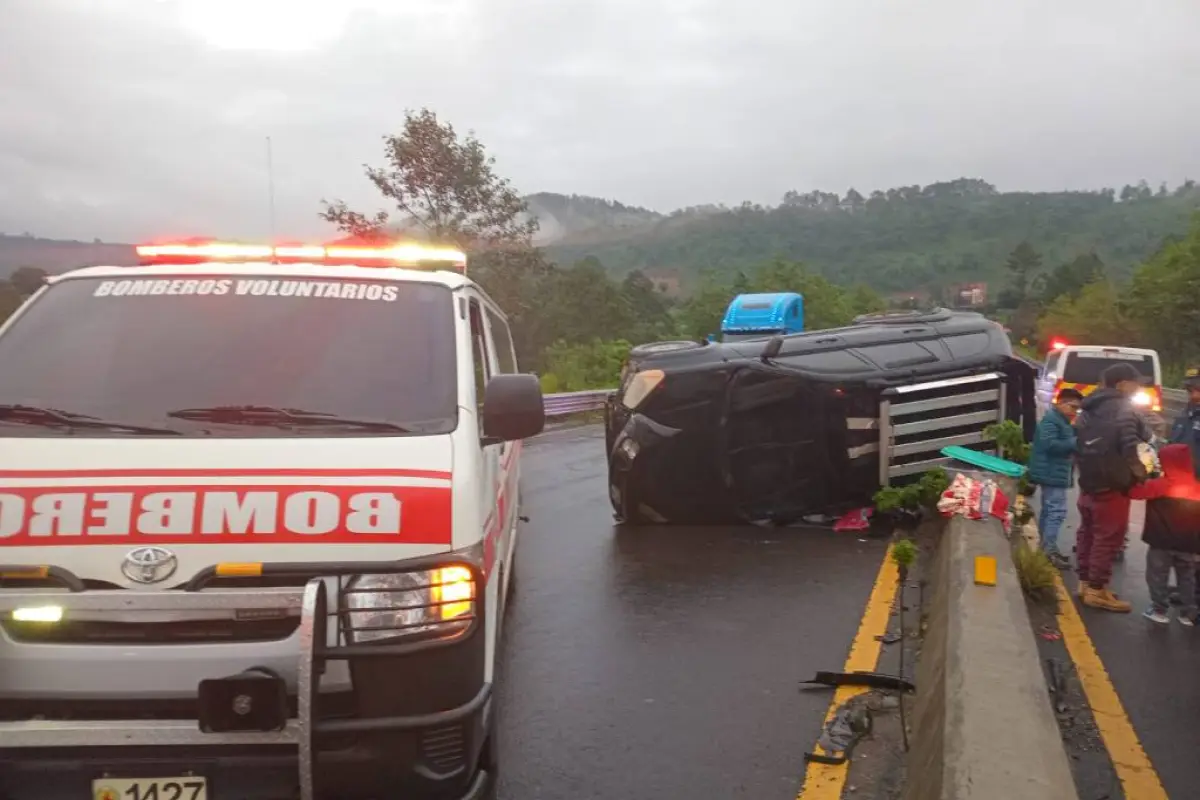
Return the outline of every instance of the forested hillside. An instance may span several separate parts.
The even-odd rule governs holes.
[[[1169,237],[1184,234],[1192,213],[1200,207],[1200,189],[1190,180],[1171,190],[1164,185],[1155,191],[1144,183],[1115,190],[1044,193],[1002,192],[982,180],[962,180],[878,191],[866,196],[852,189],[843,195],[817,191],[804,194],[789,192],[775,208],[748,204],[731,209],[709,206],[682,210],[633,230],[615,230],[599,240],[593,230],[582,242],[568,236],[548,248],[552,260],[569,264],[591,254],[617,275],[633,269],[678,271],[688,282],[707,270],[726,272],[780,257],[805,263],[840,282],[862,282],[882,291],[937,288],[963,280],[1003,281],[1005,259],[1017,244],[1026,240],[1050,263],[1066,262],[1080,253],[1095,251],[1116,277],[1125,277]]]

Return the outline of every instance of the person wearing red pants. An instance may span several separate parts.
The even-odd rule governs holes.
[[[1085,399],[1076,422],[1080,495],[1078,505],[1081,520],[1077,535],[1076,550],[1081,602],[1088,607],[1127,614],[1131,609],[1130,603],[1116,596],[1109,588],[1114,558],[1123,547],[1129,518],[1130,490],[1147,479],[1148,473],[1140,453],[1141,445],[1149,446],[1147,432],[1130,399],[1141,388],[1139,372],[1130,364],[1119,363],[1104,371],[1102,378],[1103,387]]]

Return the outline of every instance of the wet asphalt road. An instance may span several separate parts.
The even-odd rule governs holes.
[[[1150,602],[1145,580],[1146,547],[1136,536],[1130,540],[1124,562],[1117,563],[1111,588],[1134,605],[1133,613],[1122,615],[1081,608],[1081,617],[1127,713],[1170,799],[1200,798],[1200,759],[1196,758],[1200,740],[1200,629],[1187,629],[1173,621],[1166,627],[1144,620],[1141,615]],[[1072,492],[1070,512],[1059,546],[1069,554],[1080,519],[1075,506],[1076,492]],[[1122,796],[1119,787],[1095,786],[1092,794],[1081,792],[1081,800],[1098,800],[1103,796],[1116,800]],[[1068,575],[1068,587],[1075,588],[1074,575]]]
[[[517,583],[507,619],[500,663],[500,800],[638,800],[642,798],[790,800],[796,796],[804,771],[803,752],[812,748],[831,695],[824,692],[799,693],[797,684],[820,669],[841,670],[885,549],[885,543],[822,529],[737,527],[616,529],[606,495],[603,431],[592,427],[550,432],[528,446],[523,458],[524,508],[531,519],[520,535],[514,575]]]

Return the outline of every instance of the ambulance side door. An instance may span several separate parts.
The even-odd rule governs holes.
[[[497,447],[499,451],[499,492],[497,513],[504,522],[497,555],[501,563],[509,566],[515,543],[517,518],[519,514],[519,460],[522,443],[518,441],[507,441]],[[490,306],[485,309],[497,371],[501,374],[516,374],[518,370],[510,330],[504,318]],[[512,576],[505,575],[506,585]]]
[[[488,334],[483,303],[476,292],[471,291],[466,294],[468,302],[468,315],[472,344],[476,393],[476,405],[479,423],[479,433],[478,440],[480,465],[479,486],[480,518],[484,520],[484,559],[486,568],[491,571],[499,552],[498,547],[504,521],[498,515],[500,445],[483,446],[483,411],[486,387],[496,370],[493,351]]]

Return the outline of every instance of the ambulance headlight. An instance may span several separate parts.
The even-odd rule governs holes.
[[[1132,400],[1133,404],[1138,406],[1149,407],[1152,403],[1152,398],[1149,392],[1145,390],[1140,390],[1133,395]]]
[[[453,635],[469,627],[476,614],[477,587],[472,570],[465,566],[450,565],[431,570],[393,574],[363,575],[354,577],[342,593],[343,627],[352,643],[374,642],[412,636],[436,636]]]

